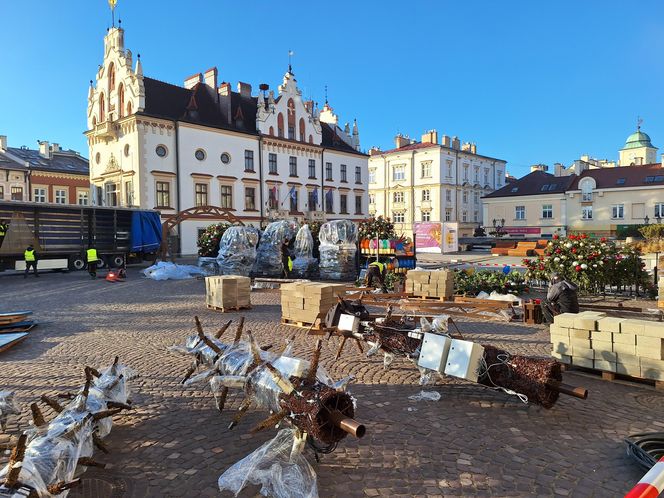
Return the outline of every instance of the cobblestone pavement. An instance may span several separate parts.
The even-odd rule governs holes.
[[[610,383],[575,373],[565,373],[565,381],[589,388],[588,401],[563,397],[551,411],[522,404],[518,399],[464,382],[447,379],[425,389],[439,391],[441,401],[409,401],[407,397],[420,392],[417,370],[399,359],[388,372],[383,370],[381,357],[366,358],[348,346],[339,362],[332,361],[338,343],[325,344],[322,363],[336,379],[350,373],[358,377],[351,388],[358,401],[357,418],[368,426],[364,440],[346,439],[316,467],[321,497],[400,496],[622,496],[643,474],[626,456],[621,438],[633,432],[663,430],[664,395],[650,387],[627,383]],[[115,284],[89,280],[85,273],[45,274],[39,280],[0,276],[0,307],[6,310],[30,308],[41,323],[22,344],[0,355],[0,388],[15,391],[24,415],[11,418],[7,432],[15,434],[29,423],[29,404],[45,393],[53,394],[81,387],[84,365],[105,366],[116,355],[141,374],[132,384],[135,409],[114,418],[114,428],[107,441],[112,453],[98,458],[111,464],[106,470],[91,469],[84,476],[84,485],[70,496],[218,496],[217,479],[224,470],[274,435],[274,430],[248,435],[248,429],[267,414],[253,410],[232,432],[226,429],[241,400],[237,394],[229,395],[229,410],[219,415],[207,388],[183,388],[179,383],[190,360],[167,352],[166,347],[183,341],[193,330],[193,315],[198,314],[207,330],[241,314],[209,312],[204,305],[204,284],[201,280],[156,282],[139,277],[132,269],[128,282]],[[512,324],[458,321],[461,330],[471,338],[492,343],[516,353],[547,354],[547,336],[544,329]],[[252,293],[253,310],[243,312],[247,320],[245,328],[253,331],[261,344],[277,344],[296,330],[279,324],[279,299],[275,290]],[[297,351],[309,355],[315,339],[297,333]],[[255,496],[259,488],[253,487],[241,496]]]

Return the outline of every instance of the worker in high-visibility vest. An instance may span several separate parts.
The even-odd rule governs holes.
[[[387,292],[385,284],[385,278],[387,271],[387,263],[379,261],[374,261],[368,265],[366,276],[366,287],[373,287],[374,278],[378,281],[383,292]]]
[[[283,270],[283,274],[284,278],[289,278],[293,267],[293,261],[290,255],[289,240],[288,238],[284,238],[281,246],[281,250]]]
[[[0,246],[2,246],[3,241],[6,235],[8,228],[8,226],[5,220],[0,220]]]
[[[39,277],[37,266],[38,258],[35,250],[32,245],[29,245],[24,252],[24,258],[26,267],[24,275],[26,279],[29,273],[31,267],[34,273],[35,277]]]
[[[86,258],[88,266],[88,272],[92,279],[96,279],[96,273],[97,265],[99,260],[98,255],[96,248],[91,244],[86,251]]]

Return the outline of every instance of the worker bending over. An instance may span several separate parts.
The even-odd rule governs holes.
[[[96,273],[97,265],[99,260],[96,248],[91,244],[87,250],[87,256],[88,272],[92,279],[96,279]]]
[[[29,245],[24,252],[24,258],[26,267],[24,275],[26,279],[29,273],[31,267],[34,273],[35,277],[39,277],[37,268],[37,264],[38,258],[35,250],[32,245]]]
[[[377,280],[383,292],[387,292],[385,284],[385,278],[387,271],[387,264],[383,262],[379,261],[374,261],[368,265],[366,276],[366,287],[374,287],[373,280]]]
[[[552,273],[546,299],[541,303],[544,323],[553,323],[553,316],[563,313],[579,313],[578,292],[578,286],[562,278],[558,273]]]

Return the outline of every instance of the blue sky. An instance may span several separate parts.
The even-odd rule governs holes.
[[[263,81],[275,89],[287,67],[289,49],[294,50],[293,68],[304,95],[323,103],[325,85],[329,86],[329,99],[342,122],[358,119],[362,147],[390,148],[397,131],[418,138],[428,128],[477,143],[479,153],[508,160],[509,172],[521,177],[532,163],[569,163],[583,153],[617,160],[617,152],[636,125],[637,115],[656,146],[664,147],[664,2],[582,1],[396,1],[226,1],[118,0],[117,15],[122,18],[127,48],[141,54],[146,76],[181,85],[186,76],[217,65],[221,80],[250,82],[255,88]],[[84,136],[88,84],[103,56],[103,37],[111,19],[106,0],[0,0],[0,47],[0,134],[8,135],[10,146],[34,146],[40,138],[88,153]]]

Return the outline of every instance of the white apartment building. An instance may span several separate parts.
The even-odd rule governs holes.
[[[505,185],[506,177],[506,161],[478,154],[475,143],[463,143],[456,137],[442,136],[442,143],[438,143],[438,133],[433,130],[424,134],[420,143],[398,134],[395,138],[395,148],[387,151],[372,148],[369,153],[369,214],[387,216],[393,221],[398,232],[412,234],[415,223],[452,221],[459,223],[459,237],[472,236],[475,228],[483,225],[481,197]]]
[[[367,155],[361,152],[357,123],[340,128],[337,116],[327,101],[320,111],[313,101],[303,99],[290,66],[276,94],[264,83],[257,94],[253,94],[251,85],[239,81],[235,92],[227,82],[218,83],[218,70],[214,68],[187,78],[181,87],[144,76],[140,57],[134,62],[131,51],[124,48],[124,30],[112,27],[104,39],[104,59],[89,90],[87,112],[90,158],[90,181],[97,188],[93,201],[98,204],[159,209],[164,217],[192,207],[208,205],[231,209],[245,224],[264,225],[272,219],[283,218],[299,219],[318,218],[358,220],[367,217]],[[182,223],[179,230],[181,254],[195,254],[197,234],[209,224],[208,220],[191,219]]]

